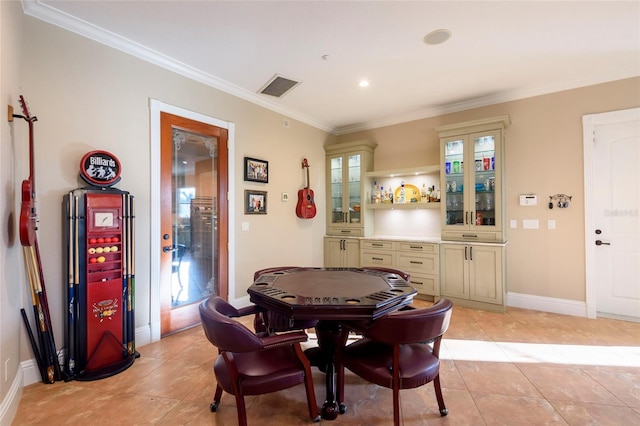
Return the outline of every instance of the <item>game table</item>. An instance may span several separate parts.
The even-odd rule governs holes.
[[[323,419],[334,420],[338,414],[346,411],[345,405],[339,407],[335,399],[335,370],[334,357],[342,330],[341,322],[359,320],[374,320],[387,313],[395,311],[411,303],[417,291],[409,283],[402,272],[389,269],[363,268],[323,268],[293,267],[262,274],[248,289],[251,301],[265,310],[274,311],[293,320],[318,320],[316,331],[318,339],[318,347],[309,349],[306,353],[312,364],[326,373],[326,398],[321,411]]]

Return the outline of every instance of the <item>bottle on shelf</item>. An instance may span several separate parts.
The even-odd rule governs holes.
[[[378,186],[377,181],[375,184],[375,204],[380,204],[381,202],[381,190]]]
[[[403,180],[401,183],[401,187],[399,196],[397,201],[399,204],[403,204],[406,203],[405,189],[405,185]]]
[[[421,190],[421,203],[425,203],[429,202],[428,195],[426,188],[426,184],[423,182]]]

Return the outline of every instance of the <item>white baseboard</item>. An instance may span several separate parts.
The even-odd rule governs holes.
[[[22,370],[19,368],[14,380],[8,392],[0,405],[0,425],[11,425],[16,414],[22,394],[23,384],[23,377]]]
[[[19,374],[23,380],[22,386],[27,386],[36,383],[41,382],[42,378],[35,359],[34,358],[20,362]],[[150,343],[150,327],[147,326],[137,328],[135,333],[136,339],[136,347],[141,347]],[[59,351],[58,357],[61,366],[64,366],[65,350],[65,349]],[[0,426],[5,423],[0,422]]]
[[[582,302],[570,300],[545,297],[533,295],[508,292],[507,297],[507,306],[553,313],[575,316],[582,317],[587,317],[587,313],[586,302]]]

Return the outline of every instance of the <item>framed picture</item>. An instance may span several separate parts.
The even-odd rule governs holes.
[[[244,160],[244,180],[257,182],[268,183],[268,161],[245,157]]]
[[[245,190],[245,214],[267,214],[267,192],[263,191]]]

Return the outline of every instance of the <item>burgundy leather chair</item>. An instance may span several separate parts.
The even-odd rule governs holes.
[[[294,320],[279,313],[272,311],[263,311],[261,317],[257,313],[255,327],[257,331],[263,331],[269,334],[294,330],[304,330],[315,327],[317,320]],[[254,282],[258,280],[260,276],[268,273],[272,273],[286,270],[296,268],[292,266],[285,266],[281,267],[272,267],[259,270],[254,273]],[[262,322],[262,328],[259,324],[260,318]]]
[[[449,327],[452,310],[452,302],[447,299],[440,299],[436,304],[426,308],[402,310],[390,313],[373,321],[366,329],[355,327],[355,331],[363,334],[363,338],[343,348],[336,356],[337,386],[336,398],[339,405],[343,408],[344,388],[344,371],[345,367],[365,380],[393,390],[394,422],[396,426],[400,424],[399,405],[399,390],[415,388],[433,381],[441,416],[446,416],[448,412],[443,399],[439,376],[439,353],[442,336]],[[344,324],[344,337],[351,325],[361,326],[362,323]]]
[[[214,363],[214,370],[217,383],[214,399],[210,406],[212,412],[217,411],[223,391],[235,396],[239,426],[247,426],[246,409],[244,399],[244,395],[257,395],[279,391],[304,383],[306,391],[309,414],[313,421],[320,421],[309,362],[302,351],[300,343],[307,340],[307,336],[302,330],[279,335],[262,336],[254,333],[233,318],[252,313],[254,309],[238,310],[219,297],[215,296],[201,302],[199,309],[200,315],[205,334],[209,341],[218,348],[219,354]]]

